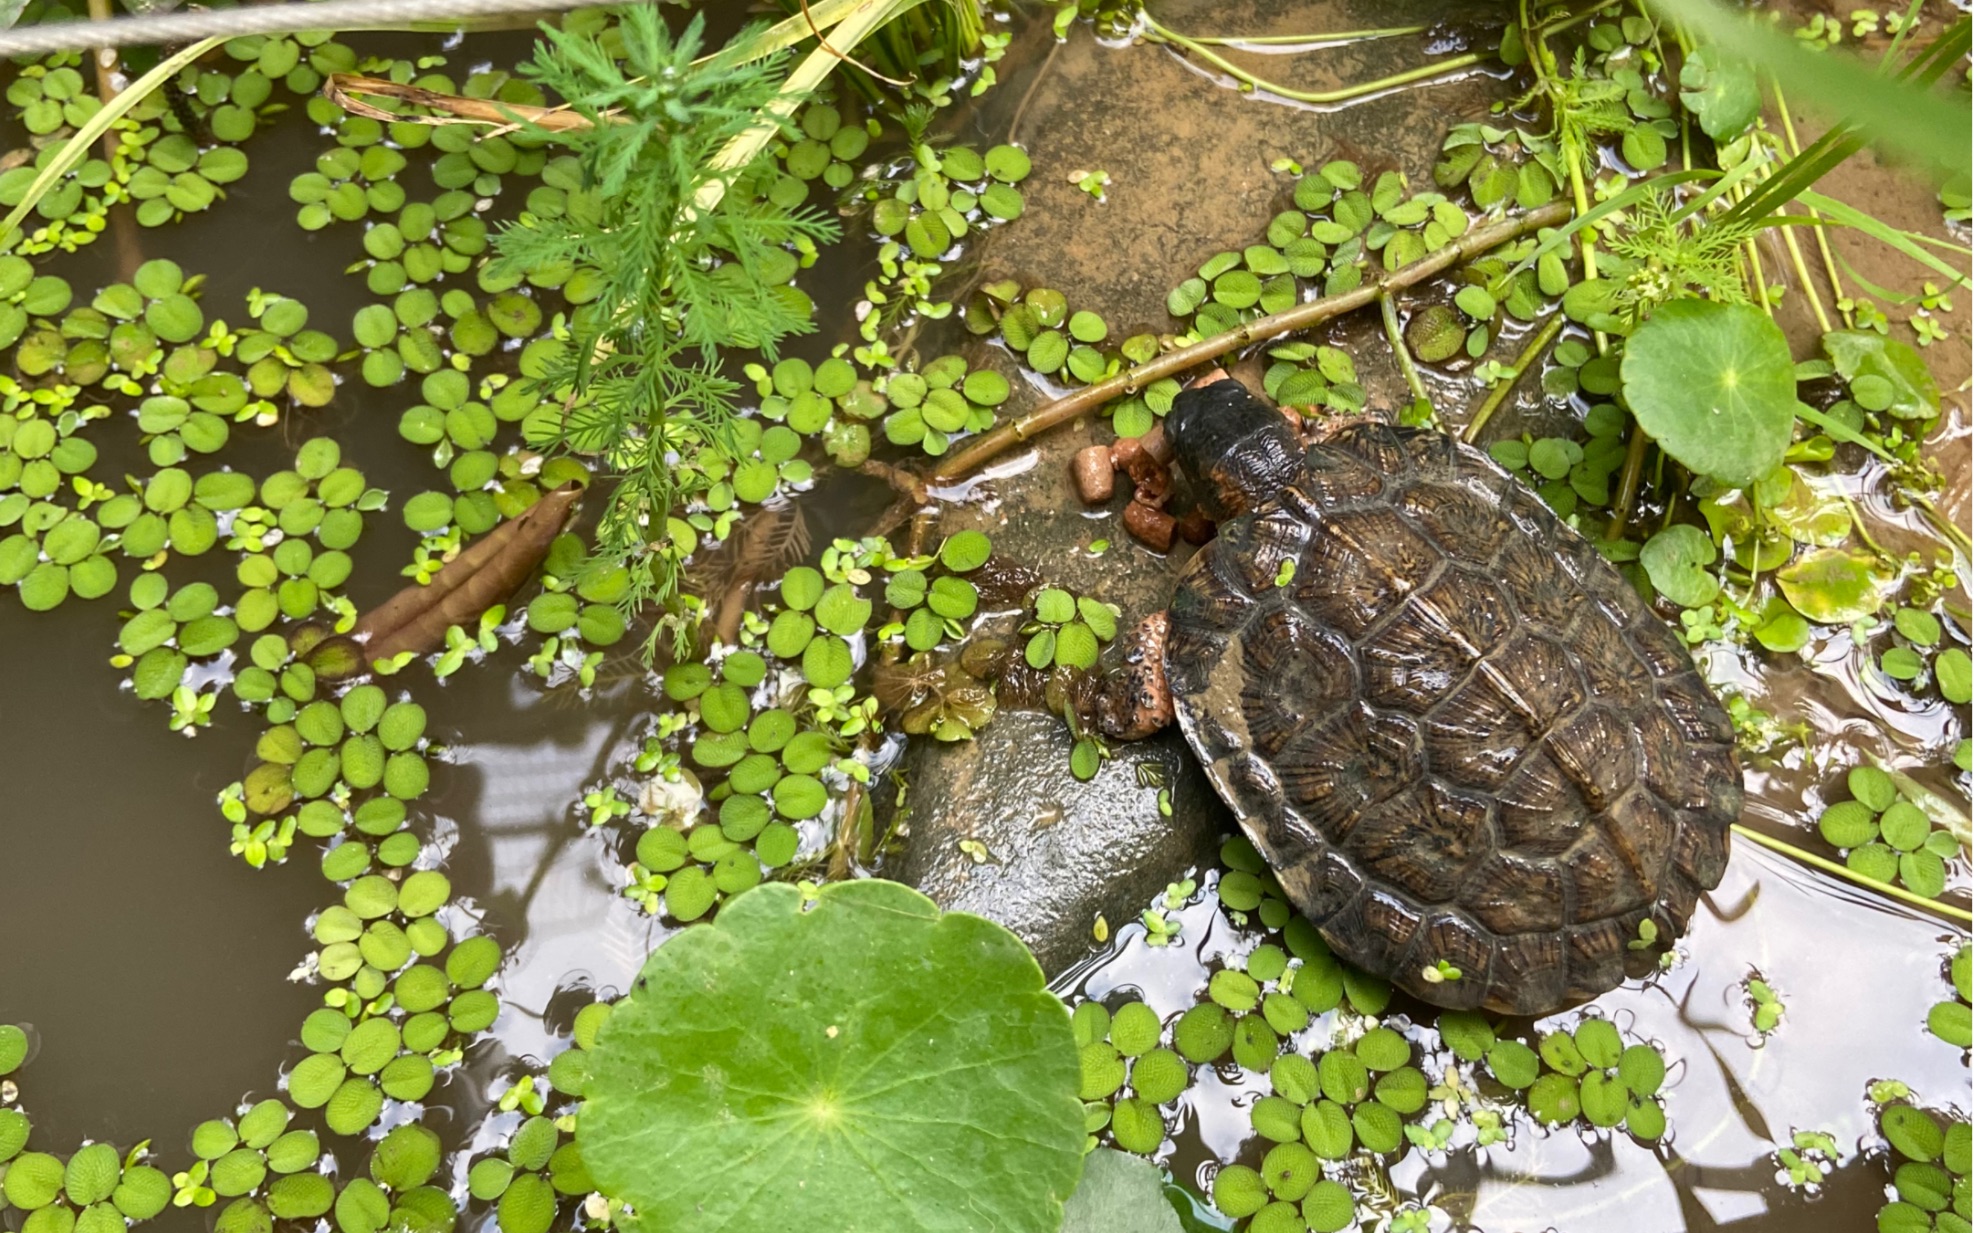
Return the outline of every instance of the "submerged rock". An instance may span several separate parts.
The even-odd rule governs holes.
[[[1232,821],[1174,727],[1149,740],[1118,745],[1093,779],[1080,783],[1069,774],[1071,740],[1060,718],[1040,712],[1003,711],[970,742],[954,744],[915,743],[903,766],[908,780],[904,822],[910,827],[901,877],[947,908],[970,911],[1002,923],[1027,942],[1051,978],[1081,959],[1096,945],[1093,927],[1100,913],[1114,930],[1134,918],[1169,884],[1209,865]],[[1170,791],[1171,817],[1160,813],[1160,782]]]

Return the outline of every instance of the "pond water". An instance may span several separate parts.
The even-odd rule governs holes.
[[[8,786],[0,860],[0,1021],[30,1026],[32,1065],[16,1076],[40,1149],[67,1152],[83,1140],[154,1140],[168,1171],[182,1167],[191,1126],[268,1094],[303,1055],[296,1030],[323,990],[291,974],[313,950],[306,924],[328,904],[312,840],[300,839],[286,863],[255,871],[230,855],[214,796],[250,768],[260,719],[225,699],[194,741],[166,731],[163,703],[137,703],[109,658],[123,619],[115,598],[37,613],[0,601],[0,782]],[[1966,1115],[1966,1056],[1925,1031],[1928,1008],[1952,995],[1942,965],[1963,935],[1943,921],[1740,841],[1721,887],[1705,898],[1670,970],[1597,999],[1595,1009],[1669,1059],[1664,1140],[1515,1121],[1506,1140],[1481,1148],[1464,1126],[1445,1151],[1408,1150],[1388,1167],[1356,1171],[1365,1214],[1429,1202],[1433,1229],[1585,1231],[1866,1229],[1886,1197],[1889,1177],[1868,1088],[1885,1079],[1909,1084],[1916,1104]],[[594,997],[619,994],[672,927],[621,894],[631,840],[585,825],[583,795],[613,782],[635,798],[634,760],[666,700],[623,642],[604,661],[594,690],[546,689],[526,669],[534,641],[515,637],[442,682],[419,670],[410,689],[428,711],[435,777],[414,815],[425,841],[420,867],[441,862],[454,890],[448,923],[474,922],[504,946],[500,1017],[422,1103],[453,1156],[446,1172],[462,1195],[471,1152],[491,1147],[520,1120],[494,1103],[513,1076],[567,1048],[574,1013]],[[206,313],[238,322],[251,287],[291,294],[337,335],[371,296],[344,269],[359,255],[350,227],[299,232],[286,187],[328,143],[298,107],[248,143],[253,165],[222,206],[167,228],[124,228],[82,252],[46,262],[79,290],[130,277],[136,261],[166,256],[206,278]],[[1963,802],[1965,777],[1941,771],[1967,721],[1944,703],[1918,704],[1863,677],[1841,628],[1784,668],[1775,656],[1723,656],[1710,671],[1764,708],[1815,729],[1809,749],[1751,763],[1747,824],[1804,843],[1841,770],[1875,753]],[[1210,92],[1226,110],[1227,150],[1277,125],[1283,101],[1243,98],[1156,45],[1093,47],[1085,30],[1060,54],[1035,23],[1019,26],[996,91],[942,119],[939,127],[984,146],[1016,123],[1037,142],[1091,125],[1050,76],[1114,73],[1130,87]],[[1113,1002],[1136,996],[1168,1016],[1194,1006],[1209,974],[1252,949],[1258,932],[1234,922],[1212,894],[1218,869],[1198,869],[1199,889],[1174,912],[1180,943],[1155,947],[1135,922],[1054,982],[1062,993]],[[393,503],[435,482],[427,460],[397,433],[415,386],[376,389],[346,378],[327,408],[288,411],[277,428],[237,431],[222,461],[257,475],[288,465],[300,440],[327,434]],[[1247,1113],[1267,1081],[1230,1064],[1198,1073],[1157,1159],[1202,1190],[1222,1163],[1260,1158]],[[1384,124],[1412,151],[1508,88],[1476,73],[1455,84],[1389,92],[1366,111],[1315,110],[1362,150]],[[855,224],[838,251],[803,277],[822,330],[798,349],[814,359],[856,336],[853,312],[877,249]],[[364,611],[396,592],[419,536],[389,515],[371,519],[344,593]],[[830,481],[800,496],[815,544],[868,527],[887,495],[874,483]],[[1230,213],[1256,233],[1271,211],[1226,207],[1195,229],[1172,234],[1166,266],[1145,275],[1161,287],[1234,237],[1212,231]],[[1840,1154],[1816,1194],[1786,1185],[1774,1155],[1799,1130],[1831,1134]],[[1879,498],[1869,469],[1854,480],[1868,523],[1893,547],[1922,543],[1925,523]],[[1372,6],[1260,7],[1252,29],[1361,26]],[[1410,40],[1353,51],[1324,69],[1341,83],[1411,66],[1420,44]],[[1449,1062],[1426,1009],[1399,1002],[1388,1012],[1435,1083]],[[1202,138],[1194,181],[1162,186],[1160,208],[1256,170],[1226,165]],[[1743,982],[1762,978],[1787,1002],[1783,1028],[1764,1038],[1753,1030]],[[456,65],[511,62],[523,42],[504,34],[444,46]],[[111,473],[146,465],[127,424],[96,435]],[[1965,386],[1949,395],[1943,453],[1968,449]],[[985,261],[1043,262],[1013,222]],[[405,56],[441,41],[348,36],[362,51]],[[207,1227],[212,1209],[170,1209],[155,1221],[164,1233]],[[1332,1010],[1294,1039],[1318,1047],[1352,1016]],[[1086,254],[1126,218],[1085,212]],[[1045,212],[1069,169],[1050,164],[1030,208]],[[1952,862],[1948,898],[1967,901],[1965,854]],[[465,1209],[466,1225],[494,1227],[487,1203]],[[1187,16],[1200,28],[1217,9],[1196,5]],[[513,347],[490,364],[512,372]]]

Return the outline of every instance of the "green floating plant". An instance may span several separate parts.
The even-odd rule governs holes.
[[[1846,866],[1865,877],[1884,884],[1901,884],[1925,898],[1937,898],[1946,887],[1946,862],[1961,853],[1962,841],[1949,826],[1940,824],[1904,792],[1891,774],[1874,766],[1857,766],[1848,771],[1846,783],[1851,799],[1830,803],[1817,819],[1818,832],[1827,843],[1843,852]]]
[[[1076,1097],[1076,1050],[1067,1015],[1020,942],[996,924],[958,912],[941,915],[929,900],[895,883],[861,880],[804,890],[770,883],[736,898],[710,926],[680,932],[658,948],[597,1038],[576,1138],[599,1185],[650,1219],[684,1231],[722,1228],[757,1205],[805,1228],[910,1227],[955,1231],[974,1228],[983,1209],[1008,1229],[1054,1233],[1082,1166],[1083,1114]],[[760,1028],[747,1034],[706,1028],[743,1018]],[[725,1166],[749,1158],[756,1167],[739,1173]]]

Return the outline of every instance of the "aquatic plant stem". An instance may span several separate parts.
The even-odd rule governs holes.
[[[1245,45],[1262,46],[1290,46],[1308,44],[1339,44],[1426,33],[1430,26],[1411,26],[1300,35],[1250,36],[1189,36],[1194,43],[1238,47]]]
[[[1394,304],[1390,296],[1386,294],[1378,297],[1384,328],[1404,377],[1415,398],[1429,403],[1430,399],[1418,370],[1410,354],[1398,321]]]
[[[1966,923],[1974,923],[1974,911],[1927,898],[1908,890],[1867,877],[1839,863],[1805,850],[1740,823],[1734,823],[1731,828],[1734,834],[1820,870],[1836,875],[1854,883],[1903,902]]]
[[[1251,344],[1312,327],[1372,303],[1382,295],[1417,284],[1493,248],[1569,218],[1570,206],[1558,201],[1519,216],[1475,228],[1451,243],[1345,293],[1312,301],[1173,350],[1108,379],[1051,402],[1024,417],[1000,425],[947,458],[931,474],[934,481],[950,481],[974,471],[1020,443],[1117,398],[1135,393],[1148,385]]]
[[[1461,439],[1470,444],[1474,443],[1485,426],[1499,407],[1519,384],[1527,369],[1555,340],[1563,327],[1563,317],[1559,309],[1530,340],[1513,363],[1511,373],[1490,391],[1461,434]]]
[[[1798,281],[1809,301],[1821,332],[1827,333],[1833,328],[1829,317],[1825,310],[1821,294],[1814,284],[1793,227],[1781,227],[1782,237]],[[1778,84],[1771,80],[1770,84],[1776,107],[1788,132],[1787,141],[1794,146],[1792,126],[1789,121],[1787,103]]]
[[[1847,328],[1855,325],[1853,312],[1845,306],[1846,302],[1833,253],[1828,241],[1827,228],[1822,223],[1822,217],[1814,207],[1807,207],[1810,218],[1818,220],[1814,235],[1831,289],[1834,303]],[[1792,160],[1802,154],[1802,148],[1779,83],[1774,83],[1775,100]]]
[[[1214,52],[1201,42],[1166,28],[1146,13],[1143,37],[1148,41],[1165,43],[1184,49],[1253,89],[1263,90],[1291,100],[1316,104],[1329,104],[1353,101],[1385,90],[1430,80],[1480,64],[1484,58],[1481,53],[1468,53],[1375,80],[1331,91],[1303,91],[1275,83],[1251,73]]]
[[[1613,501],[1613,515],[1607,527],[1605,538],[1610,541],[1623,538],[1641,486],[1643,467],[1650,441],[1643,429],[1634,420],[1627,446],[1626,458],[1620,475],[1618,490]]]

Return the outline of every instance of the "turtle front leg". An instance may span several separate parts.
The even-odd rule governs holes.
[[[1103,675],[1089,697],[1088,713],[1081,717],[1112,739],[1128,741],[1147,738],[1174,721],[1174,704],[1165,671],[1165,649],[1170,627],[1169,614],[1162,610],[1143,619],[1123,640],[1124,655],[1119,665]]]

